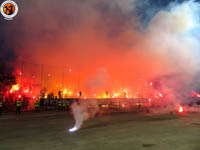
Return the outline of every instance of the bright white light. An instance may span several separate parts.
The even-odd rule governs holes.
[[[77,126],[75,124],[75,126],[67,131],[71,132],[74,132],[78,130]]]

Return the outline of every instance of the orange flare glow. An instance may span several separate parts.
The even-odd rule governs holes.
[[[181,113],[183,112],[183,108],[184,107],[180,106],[178,111]]]

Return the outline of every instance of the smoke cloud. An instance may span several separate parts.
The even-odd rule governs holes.
[[[200,27],[199,26],[199,3],[191,0],[180,3],[168,1],[159,5],[152,5],[157,2],[145,0],[111,0],[84,0],[67,0],[69,1],[62,0],[58,2],[52,0],[44,1],[46,0],[37,1],[32,0],[28,1],[19,1],[19,15],[11,22],[3,21],[1,24],[3,32],[4,38],[10,40],[12,44],[12,50],[14,50],[18,61],[24,60],[32,63],[53,65],[61,67],[64,66],[71,66],[72,72],[79,72],[80,76],[80,89],[84,91],[89,91],[91,87],[102,88],[102,90],[110,90],[122,88],[128,88],[135,92],[139,85],[138,79],[143,79],[144,81],[155,80],[159,80],[160,84],[159,88],[167,95],[167,99],[175,101],[179,103],[183,98],[192,88],[196,86],[196,77],[199,71],[199,36]],[[61,75],[53,77],[53,72],[51,77],[57,79],[47,88],[53,88],[58,82],[62,82]],[[46,68],[45,73],[56,71],[51,68]],[[77,75],[72,74],[74,78],[78,78]],[[104,70],[98,73],[101,68]]]
[[[165,59],[165,62],[167,62],[167,65],[161,73],[164,75],[160,76],[160,80],[162,85],[161,87],[164,92],[169,96],[168,100],[173,100],[179,103],[183,100],[186,95],[188,95],[194,85],[194,79],[195,75],[199,72],[199,62],[198,58],[199,54],[199,46],[198,38],[196,35],[200,30],[199,21],[199,17],[198,13],[200,9],[199,4],[193,1],[189,1],[182,4],[176,4],[172,3],[169,7],[169,12],[163,11],[159,12],[152,20],[148,29],[148,33],[147,38],[149,43],[149,39],[153,49],[152,51],[159,55],[160,58]],[[152,45],[153,44],[159,44],[156,47]],[[153,75],[156,77],[157,75]]]

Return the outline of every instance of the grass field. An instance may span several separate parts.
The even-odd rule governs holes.
[[[7,115],[0,117],[0,150],[200,150],[200,114],[196,113],[183,115],[182,116],[178,115],[146,116],[141,114],[133,113],[118,113],[97,117],[86,121],[81,129],[74,133],[68,133],[67,130],[74,125],[72,116],[66,112],[59,112],[52,111],[48,112],[43,112],[39,113],[29,112],[23,113],[20,120],[16,120],[14,115]]]

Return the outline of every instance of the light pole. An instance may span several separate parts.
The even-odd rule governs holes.
[[[23,70],[24,62],[22,60],[21,66],[20,79],[20,87],[22,87],[22,78]]]
[[[43,87],[43,65],[42,63],[41,70],[41,90]]]
[[[64,85],[65,87],[64,82],[65,71],[65,67],[63,67],[62,80],[62,91],[64,91]]]

